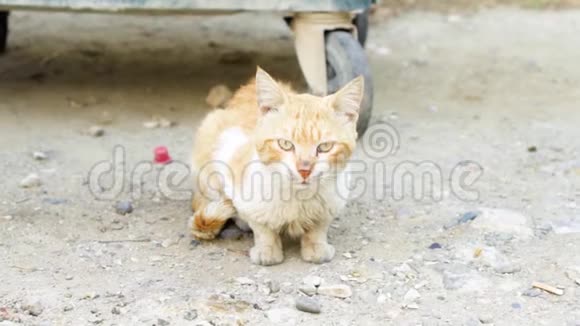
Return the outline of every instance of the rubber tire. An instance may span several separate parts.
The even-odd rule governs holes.
[[[4,53],[6,51],[8,35],[8,20],[9,12],[7,11],[0,11],[0,54]]]
[[[357,30],[357,37],[360,44],[364,47],[367,39],[369,26],[369,21],[370,9],[367,8],[362,12],[356,15],[354,19],[353,20],[353,24],[356,26]]]
[[[336,30],[327,33],[325,38],[326,54],[328,94],[332,94],[356,77],[362,75],[365,80],[365,93],[362,101],[357,124],[357,128],[358,136],[361,137],[367,129],[371,116],[373,99],[373,86],[370,69],[366,55],[363,48],[359,42],[355,39],[350,31]]]

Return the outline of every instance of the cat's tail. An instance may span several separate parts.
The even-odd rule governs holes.
[[[215,238],[228,220],[236,215],[236,211],[231,200],[227,199],[218,199],[214,200],[194,198],[192,205],[193,207],[194,213],[189,222],[192,233],[195,238],[203,240],[210,240]]]

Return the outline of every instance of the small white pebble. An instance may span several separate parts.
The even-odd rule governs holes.
[[[381,304],[386,302],[387,298],[384,294],[380,294],[377,298],[377,303]]]
[[[91,126],[88,130],[88,134],[94,137],[100,137],[104,135],[105,133],[105,129],[99,126]]]
[[[154,120],[152,121],[147,121],[143,123],[143,127],[148,129],[152,129],[160,127],[159,126],[159,122]]]
[[[377,49],[376,47],[376,52],[378,55],[385,56],[389,55],[393,52],[387,47],[378,47]]]
[[[31,173],[23,179],[21,180],[20,185],[21,187],[26,188],[39,187],[42,183],[42,182],[39,176],[35,173]]]
[[[276,298],[272,296],[269,296],[265,298],[265,301],[268,303],[272,303],[277,300],[276,299]]]
[[[165,128],[167,128],[175,126],[175,122],[172,121],[164,118],[161,118],[159,121],[159,123],[160,127]]]
[[[49,157],[48,156],[45,152],[40,151],[36,151],[32,153],[33,158],[36,160],[45,160]]]
[[[251,285],[255,283],[255,281],[249,278],[245,277],[238,277],[234,280],[236,280],[236,282],[242,285]]]
[[[450,15],[447,17],[447,21],[450,23],[456,23],[461,21],[462,19],[462,17],[458,15]]]
[[[158,262],[163,260],[163,257],[159,256],[152,256],[148,259],[150,259],[150,261],[154,262]]]
[[[165,239],[161,244],[161,245],[163,248],[167,248],[175,244],[176,242],[175,240],[168,238],[169,239]]]

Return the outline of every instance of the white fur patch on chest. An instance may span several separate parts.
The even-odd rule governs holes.
[[[329,222],[346,205],[346,199],[342,196],[349,191],[341,188],[348,183],[346,174],[340,173],[336,180],[324,184],[320,184],[314,189],[299,189],[289,184],[287,179],[274,177],[278,174],[258,163],[251,166],[244,180],[244,184],[237,188],[233,198],[234,204],[242,219],[261,224],[277,231],[283,231],[296,238],[315,225]],[[262,175],[258,180],[251,177],[256,175]]]
[[[220,135],[216,151],[214,153],[213,158],[214,160],[223,162],[227,164],[231,161],[237,150],[248,142],[248,138],[245,132],[241,128],[237,127],[233,127],[223,131]]]
[[[231,163],[233,158],[238,150],[249,141],[249,139],[245,132],[240,127],[233,127],[223,131],[220,136],[218,141],[216,150],[213,154],[214,165],[217,172],[223,177],[224,185],[224,192],[229,198],[233,198],[234,187],[232,177]]]

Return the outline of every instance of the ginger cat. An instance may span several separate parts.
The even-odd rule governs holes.
[[[354,79],[335,94],[323,97],[296,93],[288,86],[277,82],[258,66],[256,78],[236,92],[225,110],[216,110],[210,113],[201,124],[195,140],[192,169],[194,178],[193,215],[190,226],[195,238],[210,240],[217,235],[228,219],[236,216],[247,223],[253,229],[255,245],[250,251],[251,262],[261,265],[271,265],[281,263],[284,259],[281,234],[301,239],[301,255],[304,260],[316,263],[328,262],[334,257],[335,250],[327,241],[327,230],[333,218],[345,204],[348,193],[348,175],[344,169],[355,148],[357,136],[356,127],[359,108],[364,92],[364,81],[362,77]]]

